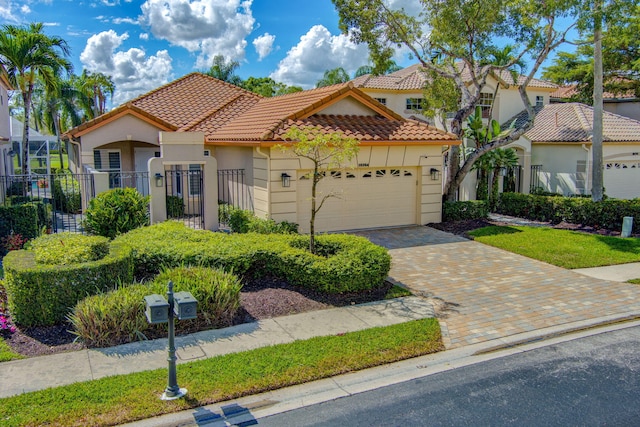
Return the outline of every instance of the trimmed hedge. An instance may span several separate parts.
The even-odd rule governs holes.
[[[314,255],[308,252],[309,236],[272,234],[267,238],[257,233],[237,234],[212,233],[204,230],[193,230],[180,223],[171,221],[135,230],[113,240],[132,247],[136,268],[136,275],[139,279],[153,277],[162,267],[173,268],[183,265],[195,265],[221,268],[241,275],[249,271],[272,274],[285,279],[293,284],[326,292],[339,293],[361,291],[381,286],[389,271],[391,259],[386,249],[378,246],[361,237],[350,235],[320,235],[315,238],[321,255]]]
[[[70,316],[76,334],[88,347],[100,347],[111,346],[160,335],[166,336],[166,324],[152,325],[146,321],[144,296],[151,294],[166,295],[168,280],[174,281],[174,292],[190,291],[198,303],[198,319],[176,322],[176,333],[185,333],[210,327],[224,327],[230,325],[240,305],[240,279],[235,275],[217,270],[197,267],[181,268],[162,272],[152,283],[123,286],[107,293],[87,297],[78,303]]]
[[[443,221],[455,221],[462,220],[483,219],[488,217],[489,211],[489,205],[487,201],[483,200],[474,200],[470,201],[457,201],[453,202],[445,201],[443,204]]]
[[[60,173],[54,176],[52,189],[57,208],[66,213],[79,213],[81,210],[81,196],[80,185],[76,179],[70,174]]]
[[[4,206],[0,206],[0,238],[11,234],[11,230],[15,234],[19,234],[28,239],[32,239],[38,236],[43,228],[47,224],[42,222],[44,214],[47,210],[41,201],[36,203],[25,203],[16,205]]]
[[[107,237],[112,239],[121,234],[125,234],[129,231],[149,224],[149,212],[148,214],[150,196],[143,196],[134,188],[115,188],[99,194],[89,202],[89,206],[85,213],[85,217],[83,224],[88,231],[93,234]]]
[[[595,202],[588,198],[580,197],[546,196],[516,193],[502,193],[500,206],[498,212],[504,214],[539,221],[548,221],[553,223],[566,222],[614,230],[621,230],[623,218],[627,216],[634,217],[633,232],[640,233],[640,199],[627,200],[621,199],[608,199]]]
[[[26,326],[36,326],[51,325],[62,322],[77,302],[87,296],[113,289],[117,282],[129,283],[133,281],[133,261],[131,248],[121,244],[111,244],[109,254],[99,260],[70,265],[60,265],[38,264],[36,260],[36,253],[31,250],[10,251],[4,258],[3,263],[9,309],[16,323]]]
[[[67,265],[99,260],[105,257],[109,252],[109,239],[101,236],[87,236],[68,232],[41,236],[31,242],[30,248],[34,251],[35,257],[36,264],[62,265]]]
[[[272,219],[265,219],[256,217],[254,213],[250,211],[231,207],[227,207],[225,211],[226,220],[232,232],[237,233],[281,234],[298,234],[298,224],[286,221],[277,223]]]

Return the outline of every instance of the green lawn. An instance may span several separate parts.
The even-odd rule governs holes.
[[[0,423],[3,427],[31,425],[113,425],[204,405],[336,375],[444,350],[437,319],[424,319],[386,327],[369,329],[335,336],[319,337],[183,364],[178,366],[178,384],[190,390],[186,398],[167,402],[158,399],[166,386],[167,374],[166,369],[116,376],[0,399]]]
[[[508,226],[491,226],[475,230],[469,233],[477,241],[558,266],[571,269],[603,266],[635,262],[640,262],[640,239],[603,236],[544,227]]]
[[[20,355],[12,351],[12,350],[5,342],[1,337],[0,339],[0,362],[3,362],[22,358],[24,357]]]
[[[639,284],[640,286],[640,278],[636,279],[633,279],[628,281],[628,283],[637,284]]]

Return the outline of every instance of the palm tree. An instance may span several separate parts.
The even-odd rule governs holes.
[[[209,70],[203,73],[210,76],[229,83],[239,86],[242,84],[242,79],[234,73],[235,71],[240,65],[238,61],[230,60],[228,63],[223,55],[214,56],[212,65]]]
[[[499,67],[498,75],[502,80],[502,67],[508,67],[503,70],[510,74],[514,85],[518,85],[518,81],[519,75],[525,72],[526,64],[522,58],[518,59],[514,56],[515,52],[515,46],[507,44],[500,50],[496,50],[491,53],[488,58],[488,64]],[[490,107],[488,116],[491,120],[499,85],[500,87],[499,81],[496,85],[493,95],[493,101]]]
[[[56,36],[48,36],[43,33],[43,23],[32,23],[27,26],[4,25],[0,34],[0,64],[4,66],[9,80],[21,93],[25,114],[22,144],[22,161],[23,173],[28,173],[29,167],[29,128],[32,99],[36,78],[39,76],[47,87],[54,87],[57,83],[57,77],[64,71],[71,73],[72,65],[65,57],[69,56],[69,48],[65,40]]]
[[[340,83],[344,83],[350,80],[349,76],[343,68],[339,67],[334,69],[325,71],[323,76],[316,84],[316,88],[328,86]]]
[[[74,79],[77,89],[83,93],[88,101],[88,105],[84,105],[85,114],[89,120],[106,113],[107,98],[112,98],[115,90],[115,85],[111,77],[99,72],[89,72],[85,69],[82,74]],[[82,98],[78,97],[79,101]]]
[[[487,154],[491,153],[491,161],[493,169],[493,172],[490,183],[491,193],[489,200],[491,209],[494,210],[498,203],[499,180],[497,178],[501,173],[503,171],[507,172],[508,168],[516,166],[518,163],[518,157],[515,150],[512,148],[497,148],[487,153]]]

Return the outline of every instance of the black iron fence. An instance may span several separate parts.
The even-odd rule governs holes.
[[[531,193],[535,193],[537,189],[542,187],[540,180],[540,174],[542,170],[542,165],[532,165],[531,168],[531,174],[530,187],[529,192]]]
[[[197,169],[182,170],[172,169],[165,172],[166,181],[165,182],[166,200],[167,218],[182,221],[189,227],[197,229],[204,229],[204,174],[199,165]]]
[[[244,169],[222,169],[217,171],[218,179],[218,192],[219,214],[219,222],[221,226],[226,226],[228,222],[228,218],[231,208],[237,208],[254,212],[253,200],[250,188],[245,182],[246,178]]]

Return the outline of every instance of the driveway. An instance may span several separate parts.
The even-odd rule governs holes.
[[[417,226],[403,228],[365,231],[353,233],[366,237],[375,243],[388,248],[393,260],[390,275],[391,280],[405,286],[417,295],[431,298],[438,309],[445,347],[453,348],[540,329],[609,316],[626,316],[632,313],[640,313],[640,286],[624,283],[605,281],[580,274],[431,228]]]

